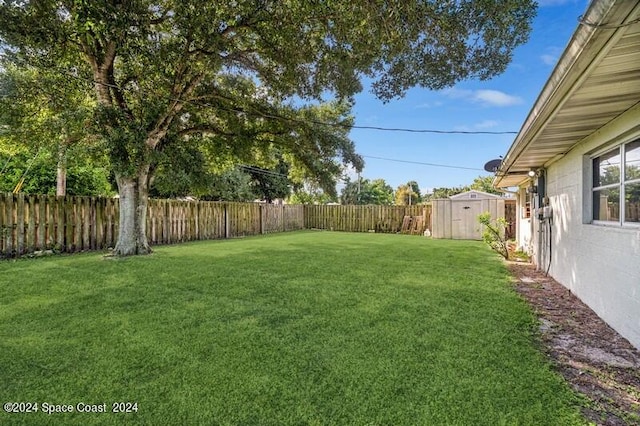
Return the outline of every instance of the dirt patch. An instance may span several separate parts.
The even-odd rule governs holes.
[[[532,306],[540,321],[540,334],[544,349],[558,370],[576,391],[584,396],[583,413],[587,419],[599,425],[640,425],[640,352],[609,326],[567,289],[542,272],[536,270],[531,264],[522,262],[508,262],[508,266],[514,277],[515,288]]]

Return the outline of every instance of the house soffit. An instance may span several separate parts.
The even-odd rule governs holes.
[[[607,25],[593,29],[586,44],[579,50],[575,45],[580,43],[580,33],[586,31],[579,27],[536,103],[506,156],[494,182],[499,187],[515,186],[527,180],[527,172],[565,154],[582,140],[640,102],[640,21],[636,23],[610,30]],[[638,19],[640,15],[640,2],[621,1],[612,6],[609,12],[602,18],[603,22],[627,23]],[[564,70],[563,61],[572,63]]]

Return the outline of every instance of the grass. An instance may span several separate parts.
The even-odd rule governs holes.
[[[498,256],[479,242],[433,240],[412,236],[318,232],[302,232],[236,240],[204,242],[157,248],[151,256],[112,260],[93,254],[0,263],[0,402],[39,402],[39,413],[0,415],[1,424],[156,424],[319,425],[513,424],[530,425],[583,424],[574,395],[541,355],[535,342],[535,320],[530,310],[510,287],[507,273]],[[106,404],[107,413],[43,414],[41,404]],[[112,402],[137,402],[137,413],[111,414]]]

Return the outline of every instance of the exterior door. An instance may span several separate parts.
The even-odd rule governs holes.
[[[481,226],[477,218],[482,212],[482,201],[478,200],[461,200],[452,202],[452,238],[457,239],[478,240],[482,239]]]

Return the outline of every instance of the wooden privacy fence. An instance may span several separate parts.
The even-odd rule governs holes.
[[[253,203],[165,200],[157,200],[151,199],[148,206],[147,219],[147,232],[150,244],[166,244],[196,240],[228,238],[304,229],[303,206],[295,205],[277,205]]]
[[[106,249],[115,245],[118,233],[119,209],[118,199],[98,197],[86,197],[13,194],[0,194],[0,257],[13,257],[41,250],[54,249],[63,252],[71,252]],[[267,233],[304,229],[304,207],[299,205],[270,205],[251,203],[163,200],[150,199],[148,204],[147,221],[147,234],[150,244],[155,245],[209,239],[229,238]]]
[[[356,232],[395,232],[420,233],[431,224],[431,206],[335,206],[313,205],[275,205],[252,203],[164,200],[151,199],[148,204],[147,221],[147,235],[151,245],[166,244],[198,240],[227,238],[297,230],[308,228]],[[41,250],[54,249],[61,252],[71,252],[106,249],[115,245],[119,226],[119,199],[99,197],[87,197],[14,194],[0,194],[0,257],[15,257]]]
[[[506,199],[505,202],[505,218],[507,225],[505,231],[505,235],[506,239],[516,239],[516,224],[517,220],[516,200],[514,199]]]
[[[431,219],[431,205],[396,206],[368,205],[364,206],[344,205],[304,205],[304,212],[305,228],[312,229],[319,229],[354,232],[372,232],[393,233],[402,231],[405,217],[412,217],[414,221],[410,222],[408,233],[422,233],[425,227],[430,229]],[[423,223],[418,227],[412,227],[411,223]]]

